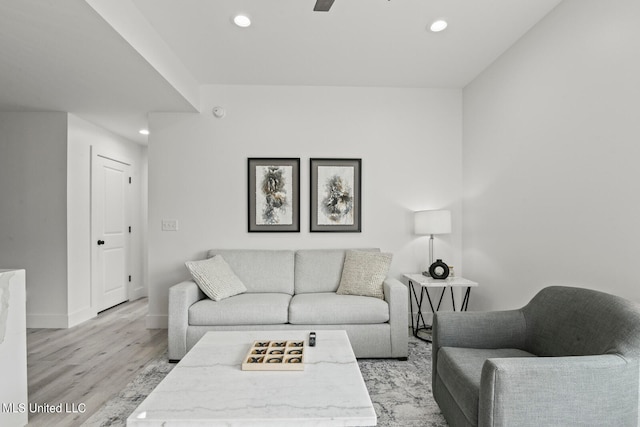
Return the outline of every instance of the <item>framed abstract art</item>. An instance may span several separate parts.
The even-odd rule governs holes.
[[[312,158],[310,162],[310,232],[361,232],[361,159],[346,159]]]
[[[300,158],[248,158],[248,232],[300,232]]]

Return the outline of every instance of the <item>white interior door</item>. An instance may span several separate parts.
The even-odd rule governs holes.
[[[128,213],[129,165],[125,163],[98,155],[92,155],[92,295],[92,301],[97,313],[128,300],[128,278],[129,274],[128,249],[129,232],[128,223]]]

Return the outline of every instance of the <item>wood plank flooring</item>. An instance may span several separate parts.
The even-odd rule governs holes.
[[[29,412],[29,426],[57,426],[66,427],[79,426],[114,396],[118,394],[152,359],[162,354],[167,349],[167,329],[146,330],[145,318],[149,301],[145,298],[120,305],[101,313],[95,318],[69,329],[29,329],[27,335],[29,405],[62,405],[64,413]]]

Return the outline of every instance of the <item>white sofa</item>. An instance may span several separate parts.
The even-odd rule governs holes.
[[[208,258],[221,255],[234,272],[247,288],[247,292],[227,298],[217,302],[207,298],[194,281],[190,280],[172,286],[169,291],[169,360],[180,360],[207,331],[242,330],[320,330],[339,329],[346,330],[357,358],[393,358],[406,359],[408,352],[408,291],[406,286],[396,279],[387,277],[383,284],[384,300],[366,296],[340,295],[336,293],[340,282],[346,250],[341,249],[321,250],[209,250]]]

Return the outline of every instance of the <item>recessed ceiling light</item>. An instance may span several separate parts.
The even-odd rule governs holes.
[[[250,27],[251,23],[251,22],[250,18],[245,15],[237,15],[233,18],[233,22],[238,26],[242,28]]]
[[[431,24],[430,29],[433,32],[438,32],[442,31],[447,28],[448,23],[444,20],[436,20]]]
[[[139,129],[139,133],[143,135],[148,135],[150,134],[149,130],[145,129],[141,129],[140,131]]]

